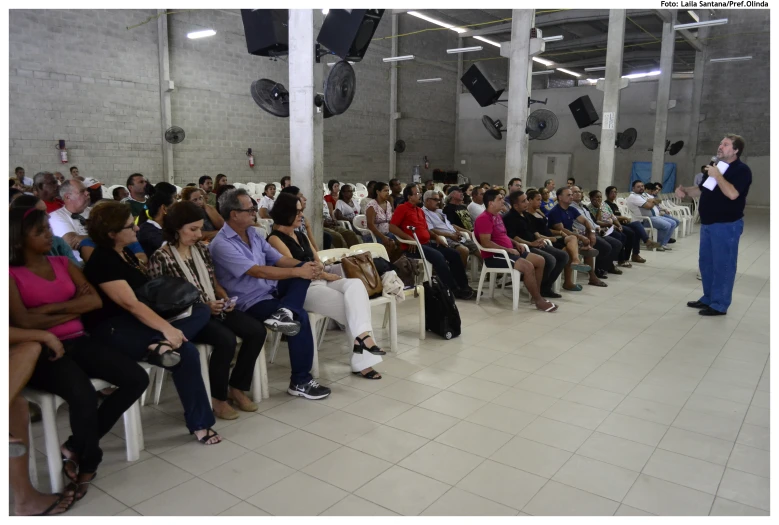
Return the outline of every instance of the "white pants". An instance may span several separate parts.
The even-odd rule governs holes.
[[[337,281],[327,282],[326,284],[314,283],[309,287],[304,304],[304,309],[330,318],[345,326],[352,340],[356,339],[359,335],[365,332],[372,332],[371,317],[371,308],[365,287],[359,279],[349,279],[343,278]],[[361,354],[352,354],[351,366],[353,372],[358,372],[374,365],[382,361],[381,357],[365,351]]]

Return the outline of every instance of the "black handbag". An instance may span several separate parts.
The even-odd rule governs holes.
[[[149,307],[162,318],[167,319],[175,316],[200,301],[200,293],[196,287],[184,279],[176,277],[162,276],[151,280],[135,290],[136,298]]]

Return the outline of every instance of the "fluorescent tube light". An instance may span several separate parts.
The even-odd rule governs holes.
[[[438,78],[418,79],[417,82],[420,83],[426,83],[439,82],[443,79],[439,77],[440,78]]]
[[[404,56],[390,57],[382,58],[383,62],[394,62],[401,61],[412,60],[416,57],[413,55],[406,55]]]
[[[472,46],[474,47],[455,48],[451,49],[447,49],[447,53],[449,54],[453,54],[470,52],[481,51],[483,50],[483,46]]]
[[[536,57],[532,57],[532,60],[546,66],[553,66],[554,62],[542,58]]]
[[[742,56],[738,57],[732,57],[720,58],[710,59],[710,62],[716,63],[717,62],[728,62],[743,61],[747,61],[752,59],[752,56]]]
[[[533,72],[532,74],[533,76],[542,75],[546,75],[553,74],[554,72],[554,70],[544,70],[546,71],[541,71]]]
[[[212,29],[205,30],[197,31],[188,33],[187,36],[190,39],[197,39],[212,36],[216,34],[216,31]]]
[[[333,67],[337,62],[331,62],[327,63],[328,68],[329,67]],[[348,63],[352,65],[356,63],[352,61],[348,61]]]
[[[566,69],[562,68],[556,68],[557,70],[570,75],[577,77],[581,77],[582,75]]]
[[[564,35],[556,35],[554,36],[546,37],[542,37],[543,42],[549,42],[560,41],[564,39]]]
[[[449,24],[435,19],[418,12],[419,11],[408,11],[408,14],[427,21],[436,25],[450,29],[459,33],[463,33],[466,32],[466,29]]]
[[[594,67],[584,68],[584,71],[604,71],[606,70],[606,66],[600,66],[598,67]]]
[[[688,10],[687,13],[697,22],[701,21],[698,15],[695,11],[691,10]]]
[[[474,36],[473,38],[487,43],[497,47],[501,47],[501,44],[495,41],[485,38],[481,36]]]
[[[728,23],[728,18],[718,19],[714,20],[702,21],[691,23],[675,25],[674,30],[690,29],[694,29],[702,27],[714,26],[719,25],[723,25]]]
[[[661,74],[661,71],[657,70],[653,71],[644,73],[638,73],[625,75],[624,74],[622,78],[632,79],[636,79],[641,78],[652,76],[657,76]]]

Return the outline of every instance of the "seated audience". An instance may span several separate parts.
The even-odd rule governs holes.
[[[198,183],[200,189],[202,190],[206,203],[213,208],[216,209],[216,195],[214,191],[214,185],[211,177],[207,175],[204,175],[199,178]]]
[[[310,373],[313,361],[314,342],[308,316],[303,306],[311,280],[318,278],[321,273],[321,266],[312,262],[303,262],[282,255],[254,230],[252,216],[258,211],[251,203],[250,197],[244,189],[230,191],[222,195],[219,202],[220,212],[225,221],[225,225],[210,244],[209,248],[215,267],[215,276],[229,296],[237,296],[237,308],[255,318],[264,322],[266,327],[287,334],[291,368],[291,380],[287,391],[290,395],[303,397],[307,399],[322,399],[330,395],[330,389],[321,385],[313,379]]]
[[[473,228],[473,223],[464,200],[465,195],[462,187],[457,186],[453,186],[449,188],[448,203],[443,209],[444,214],[457,231],[471,232]]]
[[[216,189],[217,191],[220,187],[228,185],[228,180],[226,175],[224,174],[217,174],[214,184],[215,191]],[[218,199],[218,193],[217,195],[217,201]]]
[[[553,312],[557,310],[557,305],[543,298],[540,293],[540,286],[543,276],[545,262],[543,257],[529,252],[527,248],[520,243],[509,238],[500,212],[505,204],[496,190],[489,190],[484,194],[485,212],[478,217],[474,225],[474,233],[477,237],[480,245],[485,248],[492,249],[506,250],[510,259],[514,264],[514,268],[522,273],[524,283],[531,297],[531,303],[535,305],[537,309],[546,312]],[[482,252],[482,258],[486,266],[493,268],[507,268],[506,258],[491,252]],[[514,283],[515,287],[520,284]]]
[[[470,216],[472,224],[476,224],[475,223],[476,218],[486,209],[483,203],[483,196],[486,190],[482,187],[474,188],[471,195],[472,201],[467,207],[467,211]]]
[[[672,249],[668,245],[676,226],[675,222],[664,217],[653,213],[654,208],[660,203],[660,199],[644,195],[644,183],[637,179],[632,186],[632,191],[626,201],[627,205],[632,217],[633,222],[640,222],[643,220],[648,220],[657,231],[658,240],[657,241],[660,246],[656,251],[669,251]],[[641,219],[645,216],[647,219]]]
[[[219,205],[219,198],[226,192],[236,188],[232,185],[226,184],[222,184],[217,187],[216,194],[216,210],[220,212]],[[254,199],[251,200],[254,202]],[[224,180],[226,179],[221,179]]]
[[[469,286],[465,268],[457,251],[442,245],[432,242],[424,213],[418,206],[421,196],[417,185],[409,185],[402,191],[406,201],[394,211],[388,230],[399,239],[413,241],[415,232],[424,253],[425,259],[431,263],[443,285],[450,289],[453,295],[459,299],[473,299],[476,292]],[[416,247],[404,244],[403,248],[408,256],[419,258]],[[410,226],[414,231],[408,230]]]
[[[462,204],[467,207],[472,201],[471,197],[474,186],[468,183],[464,183],[459,186],[463,195],[462,198],[463,201]]]
[[[16,198],[23,195],[23,192],[17,188],[11,187],[9,190],[9,203],[13,203]]]
[[[542,194],[542,200],[545,204],[550,199],[553,203],[556,199],[555,180],[550,178],[550,179],[545,180],[543,188],[539,188],[539,190]],[[546,196],[545,198],[542,189],[546,191]],[[551,206],[548,207],[551,209]]]
[[[335,211],[334,216],[337,221],[347,221],[351,224],[355,216],[359,213],[359,209],[353,205],[353,186],[346,184],[339,189],[339,195],[334,208]]]
[[[224,223],[216,208],[206,202],[205,196],[202,189],[197,188],[184,188],[181,193],[181,200],[191,202],[199,208],[203,222],[203,226],[201,230],[202,240],[208,242],[215,236]]]
[[[148,182],[142,174],[138,173],[134,173],[129,176],[126,182],[126,185],[129,195],[122,201],[130,206],[133,217],[137,217],[145,212],[147,208],[146,204],[147,198],[147,184]]]
[[[612,213],[611,209],[603,200],[601,192],[597,190],[593,190],[589,193],[591,204],[586,207],[595,221],[601,228],[607,229],[614,227],[613,235],[623,244],[623,248],[618,257],[618,265],[629,268],[632,267],[630,261],[644,264],[645,260],[639,256],[640,246],[640,238],[636,236],[632,228],[624,228],[618,218]]]
[[[567,187],[573,189],[573,187],[576,183],[575,178],[571,177],[570,176],[567,180]]]
[[[103,199],[103,184],[96,179],[92,178],[85,178],[82,182],[86,188],[89,196],[89,206],[94,206],[98,202]]]
[[[479,257],[479,251],[474,242],[469,238],[465,241],[461,236],[458,230],[452,225],[439,207],[440,201],[439,193],[435,191],[426,191],[423,197],[423,211],[426,219],[427,229],[435,235],[442,237],[446,240],[446,246],[457,251],[462,261],[463,267],[467,267],[468,254]]]
[[[87,313],[84,318],[86,328],[91,335],[135,361],[147,360],[151,364],[169,369],[183,406],[186,424],[190,432],[203,444],[210,445],[221,442],[221,437],[211,428],[215,421],[200,370],[199,352],[191,342],[208,321],[210,310],[208,306],[200,303],[193,305],[190,316],[171,322],[162,318],[148,306],[137,299],[135,291],[151,280],[145,269],[127,246],[136,241],[137,227],[134,223],[130,208],[114,201],[103,201],[93,208],[88,223],[88,232],[97,247],[85,266],[84,273],[92,285],[96,286],[104,308]]]
[[[372,200],[375,200],[375,187],[378,181],[369,181],[366,187],[368,195],[360,200],[359,206],[360,214],[365,214],[368,203]]]
[[[20,188],[32,188],[34,184],[33,179],[25,176],[25,171],[23,167],[15,167],[15,177],[17,180]]]
[[[652,210],[653,216],[661,216],[674,222],[678,228],[681,223],[681,221],[665,209],[659,207],[662,201],[661,193],[663,187],[661,182],[650,183],[652,182],[646,184],[644,197],[652,197],[658,200],[658,206],[655,206]],[[674,243],[677,241],[673,238],[669,239],[669,243]]]
[[[54,235],[52,241],[52,250],[46,255],[55,256],[62,256],[66,257],[72,261],[81,268],[82,262],[76,255],[68,243],[61,237]],[[21,195],[11,203],[10,209],[22,209],[27,210],[33,208],[40,210],[45,211],[45,203],[33,195]],[[48,221],[51,223],[51,216]]]
[[[115,201],[122,201],[126,199],[129,195],[128,190],[124,187],[116,187],[112,192],[112,196]]]
[[[585,259],[585,264],[590,267],[588,284],[600,287],[608,286],[600,280],[595,268],[594,256],[600,254],[601,247],[610,254],[610,245],[604,241],[599,244],[595,232],[588,221],[571,205],[573,198],[571,189],[566,186],[557,190],[557,203],[547,215],[550,230],[557,235],[575,235],[580,243],[580,251]],[[573,231],[575,222],[581,225],[586,234],[582,235]],[[589,249],[595,247],[590,251]]]
[[[694,176],[693,186],[699,186],[702,184],[704,176],[706,173],[706,165],[704,165],[700,167],[700,172]]]
[[[394,178],[390,180],[389,185],[391,193],[391,202],[394,210],[405,201],[402,194],[402,184],[398,179]]]
[[[367,203],[365,212],[367,227],[373,233],[377,240],[383,244],[389,249],[394,249],[396,244],[393,236],[389,231],[389,225],[391,221],[393,213],[393,207],[391,203],[391,197],[389,188],[387,184],[383,182],[377,182],[373,188],[374,198]]]
[[[545,187],[539,190],[541,196],[542,204],[541,209],[546,216],[555,205],[556,199],[552,199],[552,193]],[[550,181],[553,188],[554,186],[554,181]]]
[[[287,176],[283,176],[280,181],[280,186],[279,191],[283,190],[283,189],[291,186],[291,178],[288,174]]]
[[[71,166],[69,170],[71,179],[74,179],[79,180],[83,182],[83,178],[78,178],[80,177],[79,168],[76,166]]]
[[[53,174],[57,182],[57,183],[61,185],[65,180],[64,176],[61,172],[57,171]]]
[[[318,251],[317,243],[313,240],[313,231],[309,222],[304,215],[301,215],[301,220],[300,225],[295,229],[305,235],[313,249]],[[288,186],[281,190],[281,193],[287,193],[298,198],[301,205],[301,210],[305,211],[307,202],[307,200],[298,187],[294,186]],[[346,248],[346,244],[340,234],[334,234],[340,239],[339,242],[342,243],[342,247]],[[331,244],[333,238],[326,232],[324,232],[325,239],[330,238]]]
[[[515,177],[510,179],[508,183],[506,192],[507,194],[504,198],[504,202],[507,208],[507,213],[511,208],[510,196],[512,192],[522,191],[522,182],[521,178]]]
[[[49,516],[61,514],[69,510],[74,503],[75,493],[70,485],[63,493],[48,494],[39,492],[31,483],[29,469],[30,436],[29,432],[30,414],[28,408],[28,403],[21,393],[31,377],[45,345],[47,353],[52,352],[56,355],[62,355],[64,350],[59,339],[47,330],[28,330],[9,326],[9,430],[10,436],[9,485],[13,499],[13,516]]]
[[[260,218],[265,219],[270,219],[270,211],[272,210],[274,203],[274,199],[276,192],[276,187],[274,183],[270,183],[265,186],[263,192],[263,196],[259,202],[259,212]]]
[[[62,237],[75,252],[79,261],[82,260],[79,251],[81,244],[88,236],[86,224],[90,212],[88,191],[81,181],[71,179],[64,182],[60,187],[60,195],[64,204],[62,208],[50,213],[50,224],[55,236]]]
[[[323,205],[323,231],[330,235],[334,247],[339,248],[347,248],[363,242],[354,231],[345,228],[332,217],[329,211],[327,201]]]
[[[553,298],[559,298],[563,296],[553,291],[554,284],[570,261],[569,255],[563,250],[547,244],[543,238],[539,238],[535,219],[527,213],[528,205],[527,195],[520,190],[511,193],[510,198],[512,209],[502,217],[508,237],[513,240],[527,245],[531,252],[544,258],[544,275],[540,285],[540,292],[542,297]],[[575,239],[571,238],[570,243],[576,243]],[[539,195],[536,191],[533,195]]]
[[[329,273],[322,268],[319,278],[310,283],[303,307],[306,311],[315,313],[328,317],[345,326],[354,341],[351,363],[352,372],[368,379],[380,379],[381,375],[371,367],[382,361],[380,356],[386,353],[377,346],[371,335],[371,308],[365,285],[358,279],[345,279],[339,274]],[[299,200],[291,195],[279,196],[277,205],[272,212],[274,223],[273,231],[267,240],[271,246],[284,256],[300,261],[311,262],[321,266],[316,250],[309,244],[307,237],[297,230],[301,223],[303,209]],[[332,268],[340,270],[340,267],[336,265]]]
[[[330,193],[324,196],[324,200],[326,204],[330,217],[335,218],[335,207],[340,195],[340,183],[334,179],[329,180],[327,185]]]
[[[64,205],[58,195],[59,191],[59,185],[51,172],[39,172],[34,177],[33,181],[32,193],[43,201],[46,206],[47,213],[51,213],[59,209]]]
[[[143,215],[139,219],[139,230],[137,234],[137,238],[143,248],[145,254],[150,258],[154,252],[158,250],[164,242],[162,230],[162,222],[169,208],[174,204],[175,200],[174,196],[163,191],[156,191],[154,195],[150,197],[147,204],[148,208],[147,215],[150,217],[143,221]]]
[[[183,279],[194,285],[200,293],[201,301],[210,307],[211,316],[207,325],[196,335],[195,342],[207,344],[213,347],[209,362],[209,375],[213,410],[216,417],[228,420],[236,419],[240,415],[229,405],[228,400],[242,411],[255,412],[259,407],[243,392],[250,390],[256,361],[264,344],[266,332],[263,324],[240,310],[236,310],[227,293],[214,276],[214,266],[207,247],[200,240],[203,221],[201,208],[191,202],[185,201],[172,205],[162,220],[162,234],[167,243],[151,255],[149,263],[149,273],[150,277],[169,276]],[[230,367],[236,352],[237,336],[243,340],[231,374]]]
[[[142,368],[109,345],[86,332],[80,316],[101,309],[102,301],[78,266],[65,257],[48,256],[52,246],[52,232],[45,212],[36,208],[10,210],[9,318],[11,326],[33,330],[46,330],[63,343],[46,348],[41,352],[29,381],[31,387],[58,395],[68,402],[72,434],[60,448],[64,463],[63,472],[71,482],[68,490],[73,492],[76,502],[84,497],[102,459],[100,440],[148,387],[149,378]],[[99,405],[90,378],[103,379],[118,388]]]
[[[608,236],[604,236],[606,230],[601,230],[588,210],[582,203],[583,193],[579,187],[575,185],[572,188],[572,200],[571,207],[577,210],[585,219],[596,233],[596,242],[594,247],[600,252],[596,259],[596,273],[599,278],[606,278],[606,273],[617,274],[622,274],[623,272],[614,266],[614,259],[618,257],[622,253],[623,245],[621,241],[612,235]],[[575,223],[574,228],[584,231],[584,228],[579,224]]]
[[[644,242],[645,249],[652,250],[660,248],[660,244],[651,240],[644,227],[641,222],[632,222],[630,217],[623,217],[616,202],[618,192],[616,186],[610,186],[606,188],[606,199],[605,203],[609,206],[613,214],[623,227],[623,229],[631,229],[634,233],[634,240],[639,239]],[[633,254],[638,253],[638,250],[634,249]],[[633,262],[642,262],[634,260]]]

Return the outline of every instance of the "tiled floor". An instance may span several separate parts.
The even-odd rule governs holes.
[[[143,408],[146,450],[138,463],[126,464],[121,424],[104,440],[106,459],[86,499],[75,506],[70,514],[113,515],[315,515],[768,515],[769,508],[769,268],[768,213],[750,210],[741,246],[734,302],[726,317],[704,319],[684,304],[701,294],[696,274],[698,234],[680,240],[668,254],[644,253],[648,262],[607,280],[610,287],[566,294],[556,315],[538,313],[525,304],[512,313],[509,298],[459,303],[464,335],[448,342],[430,334],[423,342],[417,338],[416,302],[409,301],[400,307],[399,354],[388,355],[378,368],[385,376],[378,382],[352,376],[342,332],[330,332],[321,354],[322,381],[333,387],[333,395],[322,403],[290,398],[284,391],[289,376],[283,349],[269,370],[273,396],[261,404],[260,412],[216,426],[227,441],[215,447],[199,446],[184,430],[180,405],[169,382],[161,405]],[[68,413],[61,411],[62,436],[66,435]],[[42,482],[47,483],[44,458],[39,457]]]

